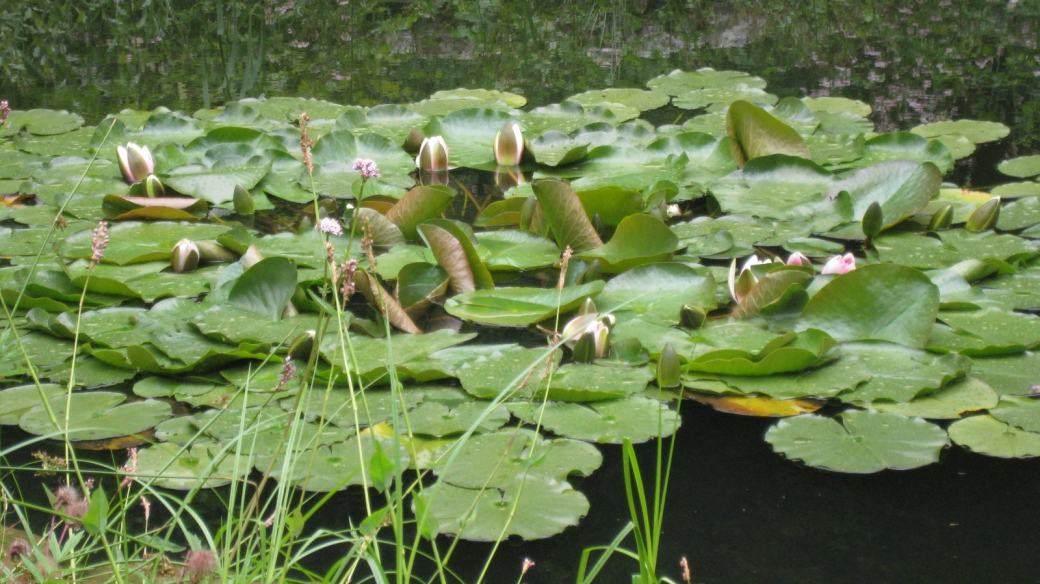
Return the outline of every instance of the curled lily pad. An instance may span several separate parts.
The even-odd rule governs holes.
[[[478,288],[494,288],[494,282],[479,255],[469,234],[452,221],[440,219],[434,219],[426,222],[417,228],[435,256],[439,265],[448,272],[453,291],[460,293],[472,292]]]
[[[727,413],[757,417],[788,417],[817,411],[823,406],[825,402],[800,399],[775,399],[764,396],[719,396],[694,392],[687,392],[685,397],[712,406],[715,410]]]
[[[803,138],[794,130],[762,109],[745,101],[737,101],[729,106],[726,121],[727,131],[731,139],[731,148],[734,158],[741,167],[748,161],[757,157],[773,154],[783,154],[805,158],[810,158],[810,153]]]
[[[941,450],[949,444],[949,438],[944,430],[919,418],[910,418],[896,414],[847,410],[834,419],[812,414],[782,420],[767,432],[766,439],[775,450],[792,459],[798,459],[811,466],[839,472],[858,473],[872,473],[887,469],[903,470],[920,467],[937,461]]]
[[[750,352],[734,349],[724,349],[708,352],[688,362],[684,368],[689,371],[739,376],[764,376],[801,371],[819,364],[822,357],[837,343],[825,333],[815,330],[808,330],[797,336],[790,334],[776,340],[756,355]]]
[[[200,219],[205,216],[208,210],[208,203],[202,199],[177,197],[173,198],[124,197],[113,195],[105,195],[102,208],[107,218],[117,220],[139,219],[182,220],[190,221]]]
[[[155,400],[148,400],[125,403],[127,396],[117,392],[96,391],[75,393],[70,396],[57,395],[50,400],[51,409],[62,426],[62,430],[55,428],[46,409],[42,404],[35,406],[20,417],[19,424],[25,431],[39,435],[45,435],[57,433],[64,434],[64,422],[67,412],[69,424],[67,434],[69,440],[97,440],[140,433],[151,428],[172,415],[169,403]]]
[[[640,265],[657,262],[668,259],[678,246],[678,239],[665,224],[658,219],[645,214],[638,214],[629,216],[622,220],[610,241],[603,246],[576,254],[575,257],[586,261],[599,260],[605,273],[620,273]]]
[[[560,247],[571,247],[576,253],[601,247],[603,243],[587,216],[580,200],[567,183],[553,179],[535,181],[532,185],[533,190],[543,211],[551,226],[556,240]]]
[[[418,186],[408,191],[386,214],[386,218],[395,223],[407,239],[413,240],[418,238],[419,234],[416,228],[425,221],[439,216],[455,197],[455,191],[449,187],[443,186]]]
[[[459,295],[449,299],[445,304],[446,311],[456,317],[485,324],[504,326],[526,326],[549,318],[577,307],[586,298],[598,294],[606,284],[600,280],[576,286],[566,287],[561,290],[523,287],[515,287],[480,290]]]

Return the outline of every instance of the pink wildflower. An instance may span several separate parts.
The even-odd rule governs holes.
[[[109,242],[107,234],[107,223],[102,220],[94,231],[92,241],[92,253],[90,261],[90,267],[97,265],[101,260]]]
[[[283,363],[283,373],[275,389],[275,392],[283,391],[288,383],[296,373],[296,369],[291,360],[291,356],[286,356]]]
[[[354,160],[353,165],[353,170],[360,172],[362,179],[365,180],[382,176],[376,162],[370,159],[359,158]]]
[[[120,470],[125,475],[120,484],[120,488],[125,488],[131,484],[136,476],[138,463],[138,452],[137,448],[127,448],[128,459],[127,462],[122,466]]]
[[[187,577],[188,582],[192,584],[198,584],[216,572],[219,566],[215,555],[212,551],[206,550],[190,550],[185,557],[185,566],[181,577]]]
[[[325,217],[320,220],[318,227],[321,231],[327,234],[339,236],[343,235],[343,229],[340,223],[335,218]]]

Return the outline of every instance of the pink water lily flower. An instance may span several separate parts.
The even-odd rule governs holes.
[[[845,253],[847,254],[834,256],[827,261],[823,268],[821,273],[825,275],[832,274],[838,275],[847,273],[856,269],[856,258],[850,253]]]
[[[786,265],[791,266],[812,266],[811,262],[808,257],[803,254],[799,252],[794,252],[787,257]]]
[[[146,146],[140,146],[130,141],[125,147],[121,145],[117,146],[117,151],[120,167],[125,180],[132,183],[142,180],[155,171],[155,161],[148,147]]]

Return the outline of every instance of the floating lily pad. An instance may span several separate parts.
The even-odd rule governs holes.
[[[872,109],[870,105],[858,100],[840,97],[806,97],[801,99],[812,112],[849,113],[857,116],[866,117],[872,113]]]
[[[631,269],[609,281],[595,300],[600,312],[619,311],[629,311],[642,315],[645,319],[669,325],[679,324],[679,312],[683,305],[690,304],[709,310],[715,308],[715,280],[709,273],[706,278],[684,264],[676,263],[652,263]]]
[[[651,439],[665,437],[674,433],[682,422],[680,416],[666,404],[646,397],[633,396],[626,399],[599,401],[584,405],[549,402],[541,411],[539,405],[516,404],[510,406],[510,410],[517,416],[533,424],[540,420],[543,428],[565,437],[602,443],[618,444],[627,439],[635,443],[645,442]]]
[[[937,167],[929,163],[921,164],[910,161],[894,161],[880,163],[858,171],[847,178],[834,184],[827,193],[834,198],[841,191],[847,191],[853,203],[855,219],[860,220],[871,205],[877,203],[881,206],[883,221],[883,228],[891,227],[923,209],[938,192],[942,177]]]
[[[3,389],[0,394],[0,425],[14,425],[19,423],[19,419],[24,413],[38,405],[42,405],[42,399],[49,399],[65,393],[65,388],[58,385],[45,383],[38,386],[34,384],[11,387]]]
[[[185,447],[171,443],[161,443],[139,450],[138,455],[137,476],[139,480],[150,481],[157,487],[181,490],[188,490],[198,488],[213,488],[229,483],[234,479],[239,478],[249,472],[250,468],[244,461],[236,461],[235,453],[228,453],[225,446],[220,444],[202,444]]]
[[[10,112],[7,117],[6,123],[2,129],[0,136],[9,136],[17,133],[23,129],[31,134],[43,136],[66,134],[83,126],[84,120],[80,115],[62,110],[34,109],[26,111],[15,110]]]
[[[957,419],[964,413],[992,408],[999,402],[999,395],[985,383],[973,377],[968,377],[954,382],[934,392],[905,403],[892,402],[879,400],[871,403],[870,407],[879,411],[929,419]]]
[[[170,404],[160,401],[148,400],[125,403],[127,396],[116,392],[97,391],[93,392],[77,392],[68,397],[60,395],[51,398],[50,406],[62,427],[61,432],[55,427],[42,403],[27,411],[19,420],[19,425],[26,431],[37,435],[64,434],[64,422],[67,411],[68,419],[68,440],[97,440],[140,433],[151,428],[172,415]]]
[[[937,461],[941,450],[950,443],[945,430],[919,418],[910,418],[897,414],[857,411],[846,411],[834,419],[811,414],[784,419],[766,433],[766,439],[776,451],[811,466],[839,472],[858,473],[872,473],[887,469],[903,470],[920,467]]]
[[[560,367],[553,375],[547,391],[548,399],[557,401],[586,402],[624,398],[647,389],[647,385],[654,377],[654,373],[649,366],[637,367],[613,367],[590,364],[568,363]]]
[[[657,262],[668,259],[678,246],[678,239],[664,223],[646,214],[638,214],[629,216],[622,220],[610,241],[604,246],[579,253],[574,256],[585,261],[599,260],[605,273],[620,273],[640,265]]]
[[[1028,458],[1040,456],[1040,434],[1019,429],[988,415],[970,417],[953,423],[949,428],[949,436],[957,444],[977,453],[1003,458]]]
[[[995,122],[972,120],[958,120],[929,123],[917,126],[910,130],[911,132],[927,138],[934,138],[945,135],[957,134],[965,137],[977,144],[998,140],[1009,135],[1010,129],[1003,124]]]
[[[1002,198],[1014,198],[1040,195],[1040,182],[1019,182],[1001,185],[994,188],[990,191],[992,196],[998,196]]]
[[[1023,352],[1040,344],[1040,317],[1032,315],[993,308],[979,311],[944,311],[938,314],[938,318],[957,331],[968,335],[976,341],[962,348],[958,347],[963,354],[980,356]]]
[[[103,256],[104,261],[121,265],[156,260],[168,260],[173,247],[181,238],[196,241],[216,238],[230,230],[228,226],[200,224],[184,222],[160,222],[152,223],[129,221],[111,226],[108,230],[109,244]],[[93,232],[86,229],[65,239],[58,247],[59,254],[68,258],[89,258],[91,254]]]
[[[601,280],[575,286],[566,287],[561,290],[523,287],[515,287],[480,290],[458,295],[445,302],[445,310],[456,317],[485,324],[504,326],[524,326],[545,320],[559,313],[564,313],[576,307],[587,297],[592,297],[601,292],[605,284]]]
[[[990,407],[990,415],[999,420],[1020,429],[1031,432],[1040,432],[1040,400],[1035,398],[1001,397],[998,405]]]
[[[476,433],[492,432],[509,422],[509,413],[505,406],[499,405],[489,411],[490,402],[472,399],[468,394],[455,388],[423,388],[424,400],[418,407],[408,412],[408,427],[412,433],[440,437],[463,433],[476,425]]]
[[[971,360],[955,353],[940,355],[889,343],[846,343],[841,346],[842,352],[854,356],[872,377],[849,392],[843,394],[839,397],[845,402],[872,402],[876,400],[889,400],[897,402],[909,402],[920,395],[931,393],[956,378],[965,376],[971,368]]]
[[[761,89],[767,85],[763,79],[742,72],[732,71],[718,71],[707,67],[691,72],[687,72],[676,69],[668,74],[656,77],[647,82],[647,86],[651,89],[664,92],[674,96],[690,91],[709,88],[727,88],[742,84]]]
[[[998,170],[1006,175],[1021,178],[1025,178],[1040,175],[1040,155],[1030,155],[1007,160],[1000,163]]]

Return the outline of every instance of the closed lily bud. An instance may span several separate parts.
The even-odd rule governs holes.
[[[171,266],[174,272],[181,273],[194,271],[198,266],[200,258],[200,253],[198,248],[195,243],[187,239],[181,239],[174,247],[171,254]]]
[[[879,203],[875,200],[866,210],[861,221],[862,232],[868,238],[873,238],[879,233],[884,225],[883,212]]]
[[[672,344],[669,341],[663,348],[658,362],[657,375],[657,383],[660,388],[671,388],[679,385],[681,378],[681,367],[678,356]]]
[[[524,202],[521,208],[519,225],[522,230],[530,230],[531,222],[536,210],[538,206],[538,201],[536,197],[530,195]]]
[[[694,330],[702,328],[706,320],[707,316],[705,310],[698,306],[687,304],[680,309],[680,326],[685,329],[689,329]]]
[[[823,268],[821,273],[825,275],[831,274],[838,275],[847,273],[856,269],[856,264],[855,257],[850,253],[845,253],[847,254],[834,256],[827,261]]]
[[[149,174],[145,180],[145,192],[147,197],[152,198],[160,198],[165,196],[165,189],[158,177],[153,174]]]
[[[239,258],[235,253],[215,241],[203,240],[194,243],[199,251],[199,258],[200,262],[232,262]]]
[[[994,228],[999,218],[1001,197],[994,197],[978,207],[969,217],[966,223],[966,229],[970,231],[977,232],[985,231]]]
[[[130,141],[126,146],[117,146],[117,151],[120,167],[124,178],[129,182],[135,182],[142,180],[150,174],[154,172],[155,166],[154,159],[147,146],[140,146]]]
[[[578,311],[578,316],[583,316],[588,314],[597,312],[597,308],[591,297],[584,300]]]
[[[600,261],[597,259],[592,261],[586,269],[582,276],[582,282],[584,283],[596,281],[603,279],[602,266]]]
[[[242,215],[250,215],[254,213],[255,206],[251,194],[240,184],[235,186],[233,197],[233,206],[236,213]]]
[[[442,136],[434,136],[433,137],[425,138],[420,146],[419,153],[415,160],[417,166],[420,170],[429,171],[441,171],[448,170],[449,160],[449,150]]]
[[[787,257],[786,264],[788,266],[812,266],[811,262],[808,257],[800,252],[794,252]]]
[[[773,260],[761,260],[755,255],[751,255],[745,262],[738,273],[736,267],[736,258],[733,259],[729,273],[728,282],[730,292],[733,299],[739,303],[744,297],[758,281],[751,268],[757,265],[774,263]]]
[[[291,343],[288,349],[288,354],[291,359],[304,360],[308,360],[314,344],[316,331],[312,330],[308,330],[296,337]]]
[[[495,136],[493,147],[496,161],[499,165],[506,166],[514,166],[519,165],[523,156],[525,146],[523,133],[519,125],[514,121],[509,121],[498,132]]]
[[[928,226],[928,231],[933,232],[948,229],[952,224],[954,213],[954,208],[952,204],[947,204],[938,210],[932,217]]]

